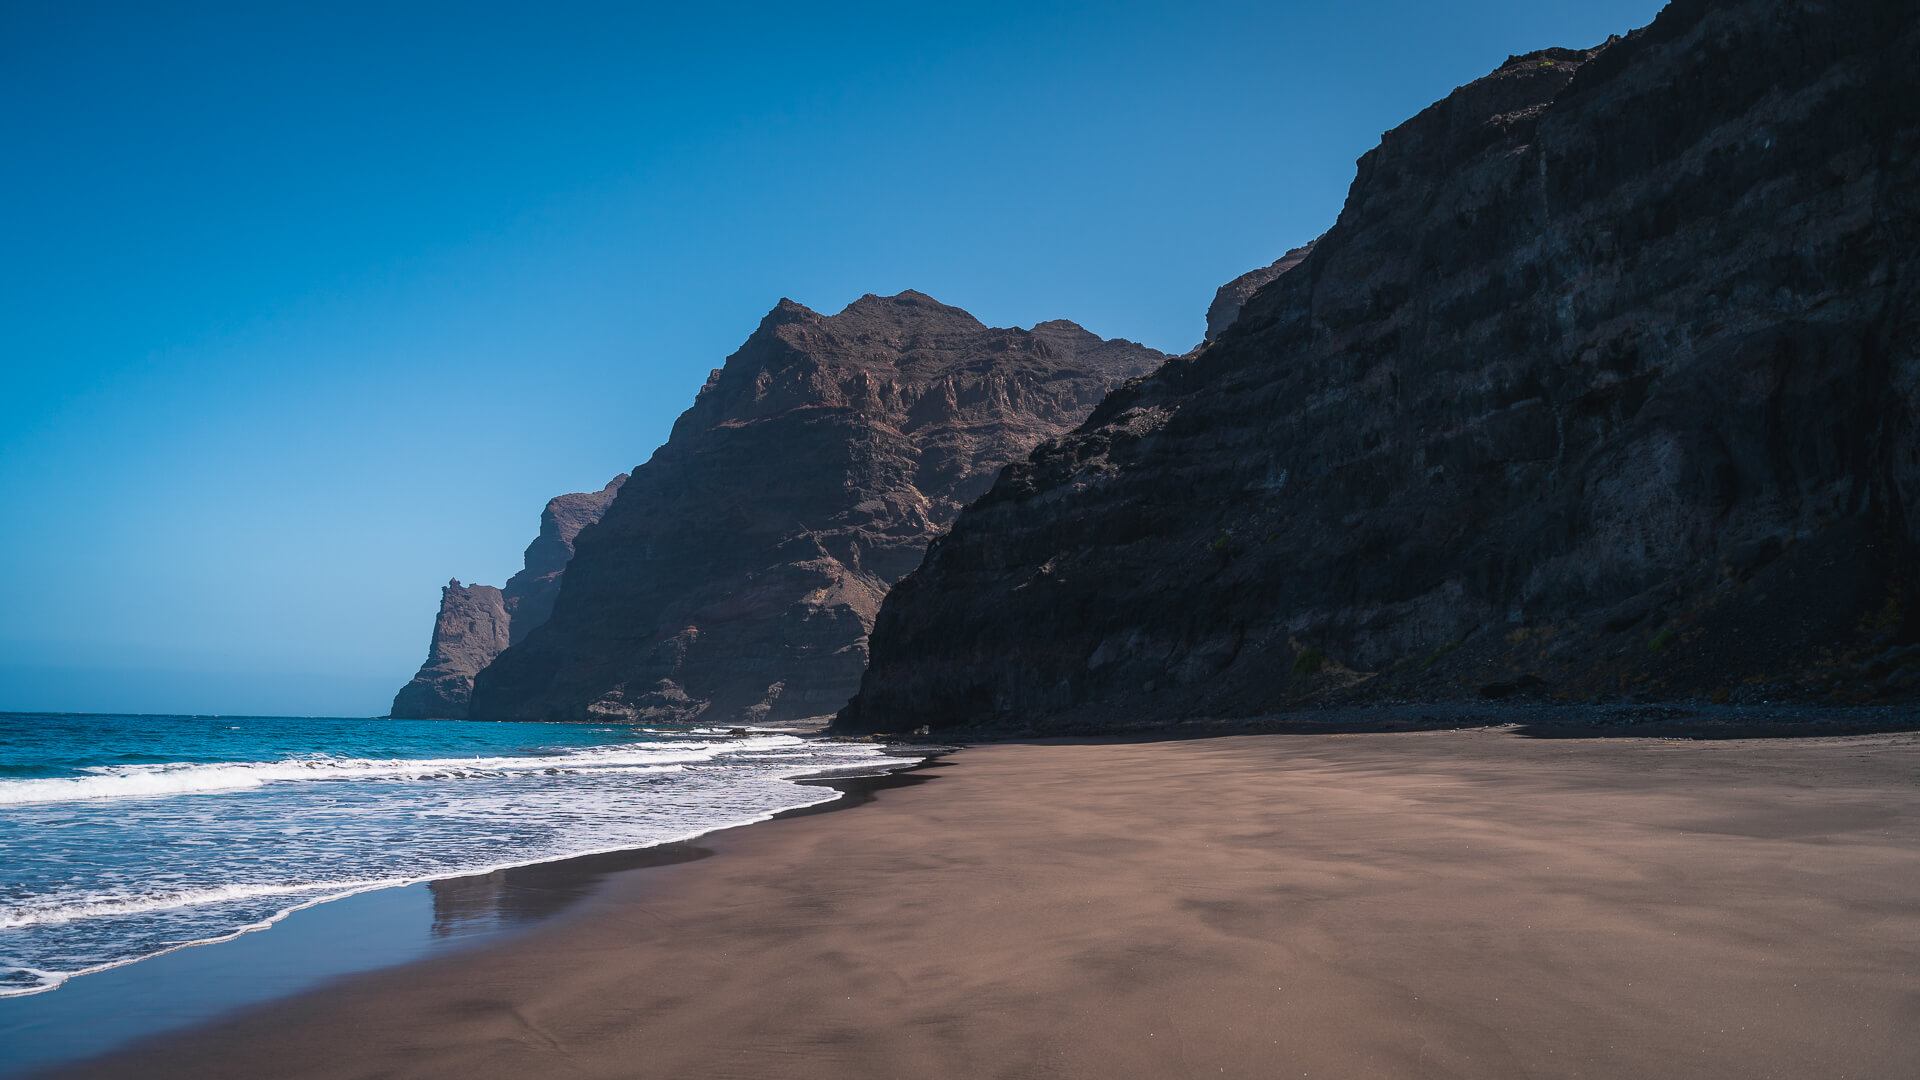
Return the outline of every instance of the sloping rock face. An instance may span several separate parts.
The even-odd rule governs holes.
[[[1915,5],[1753,1],[1671,4],[1651,26],[1588,52],[1555,49],[1515,58],[1394,130],[1363,158],[1339,221],[1303,263],[1256,294],[1220,340],[1109,397],[1083,427],[1008,470],[890,595],[874,630],[870,672],[837,726],[849,732],[960,725],[1057,727],[1256,713],[1335,694],[1374,699],[1513,695],[1753,698],[1786,694],[1862,697],[1912,684],[1920,476],[1917,258],[1920,252]]]
[[[1232,325],[1248,300],[1262,288],[1283,274],[1299,265],[1313,249],[1317,240],[1300,247],[1289,250],[1279,259],[1267,266],[1248,271],[1219,288],[1206,313],[1205,342],[1214,341]]]
[[[857,690],[872,621],[887,590],[919,562],[928,541],[989,486],[1000,467],[1081,421],[1109,389],[1166,361],[1164,355],[1130,342],[1101,339],[1067,321],[1045,322],[1029,330],[988,328],[961,310],[910,291],[893,297],[866,296],[830,317],[784,299],[707,383],[652,459],[638,468],[600,522],[582,531],[551,618],[499,657],[476,681],[471,716],[488,719],[773,721],[832,713]]]
[[[565,494],[550,500],[542,512],[539,535],[524,552],[524,568],[512,576],[503,589],[483,585],[463,586],[456,578],[445,588],[427,659],[417,674],[397,693],[389,715],[396,718],[466,718],[474,677],[508,647],[549,617],[564,569],[573,554],[573,541],[581,529],[599,519],[628,477],[623,472],[597,492]]]

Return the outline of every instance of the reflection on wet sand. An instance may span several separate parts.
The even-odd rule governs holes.
[[[712,852],[685,841],[648,848],[578,857],[557,862],[504,869],[485,874],[428,882],[433,908],[432,934],[437,938],[453,938],[500,930],[555,914],[580,899],[610,875],[629,870],[685,862],[707,857]]]
[[[692,861],[713,854],[710,850],[685,841],[641,849],[611,852],[426,883],[433,902],[432,934],[437,938],[455,938],[505,929],[555,914],[581,898],[609,876],[623,871]],[[830,788],[842,794],[838,800],[781,812],[777,819],[838,810],[872,801],[874,791],[925,783],[932,769],[940,767],[944,748],[927,748],[915,755],[926,755],[909,767],[882,773],[803,779],[798,784]]]

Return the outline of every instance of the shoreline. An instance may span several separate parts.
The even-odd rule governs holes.
[[[1909,804],[1920,770],[1920,739],[1911,734],[1683,743],[1664,739],[1542,740],[1486,728],[1447,731],[1158,740],[1050,740],[982,746],[874,780],[863,814],[825,814],[818,808],[704,837],[718,856],[611,877],[558,918],[468,950],[376,971],[45,1074],[51,1076],[669,1076],[1274,1075],[1283,1067],[1324,1075],[1898,1076],[1920,1053],[1920,1031],[1906,1014],[1920,997],[1920,811]]]
[[[120,1044],[189,1029],[324,987],[334,981],[480,946],[533,929],[558,916],[614,876],[706,858],[713,852],[699,845],[706,837],[787,817],[830,812],[872,801],[872,791],[909,782],[893,778],[934,763],[947,751],[932,748],[885,755],[860,767],[871,771],[793,777],[791,784],[835,790],[838,796],[645,846],[579,853],[449,876],[382,884],[306,901],[265,921],[214,939],[181,943],[149,955],[76,972],[42,990],[0,998],[0,1079],[30,1076],[108,1052]],[[331,931],[375,939],[344,956],[330,950],[314,950],[311,938]],[[84,1038],[92,1045],[88,1052],[65,1051],[52,1044]],[[199,986],[182,996],[183,981],[224,983],[224,991]],[[248,965],[272,971],[269,977],[249,978]],[[890,760],[908,760],[906,766],[888,767]],[[85,1033],[62,1038],[63,1028]],[[104,1009],[118,1012],[102,1024]],[[308,929],[316,918],[327,927]]]
[[[1169,740],[1255,734],[1366,734],[1507,727],[1526,737],[1550,739],[1658,738],[1701,740],[1790,740],[1920,731],[1920,708],[1912,704],[1819,704],[1803,702],[1716,704],[1693,701],[1612,701],[1601,703],[1535,699],[1523,694],[1517,699],[1393,701],[1371,704],[1348,701],[1309,704],[1252,716],[1129,719],[1129,712],[1110,706],[1089,706],[1044,718],[1037,727],[998,723],[939,729],[927,735],[888,733],[870,736],[894,745],[973,745],[1055,738],[1160,739]]]

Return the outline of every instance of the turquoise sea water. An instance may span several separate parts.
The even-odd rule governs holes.
[[[43,992],[81,974],[270,926],[292,911],[354,893],[590,853],[648,846],[756,820],[835,797],[831,791],[791,783],[798,776],[871,769],[882,757],[876,746],[816,741],[770,730],[735,738],[718,729],[310,718],[0,714],[0,996]]]

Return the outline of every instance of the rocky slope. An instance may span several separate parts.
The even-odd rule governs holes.
[[[1042,323],[1029,330],[988,328],[961,310],[909,291],[893,297],[865,296],[831,317],[783,300],[711,378],[652,459],[637,469],[599,523],[582,531],[550,619],[500,655],[476,680],[471,709],[474,718],[728,722],[779,720],[833,712],[855,691],[865,664],[867,634],[886,590],[919,562],[927,542],[990,485],[1001,466],[1080,422],[1111,387],[1155,369],[1166,357],[1129,341],[1103,341],[1068,321]]]
[[[1247,301],[1260,289],[1304,261],[1318,240],[1288,251],[1273,263],[1247,272],[1220,287],[1206,313],[1205,342],[1212,342],[1233,324]]]
[[[1918,170],[1920,18],[1913,3],[1674,2],[1648,27],[1589,51],[1552,49],[1513,59],[1392,131],[1362,160],[1340,219],[1301,264],[1256,293],[1220,339],[1108,398],[1083,427],[1007,471],[889,596],[872,637],[873,667],[837,726],[850,732],[971,724],[1042,728],[1267,711],[1305,700],[1531,695],[1554,697],[1866,698],[1914,684],[1920,490]]]
[[[445,587],[427,658],[417,674],[397,693],[389,714],[397,718],[465,718],[475,675],[507,648],[549,617],[564,569],[573,555],[573,542],[581,529],[600,518],[628,476],[621,473],[598,492],[564,494],[548,501],[542,513],[539,534],[525,551],[523,567],[501,588],[482,585],[463,586],[456,578]]]

